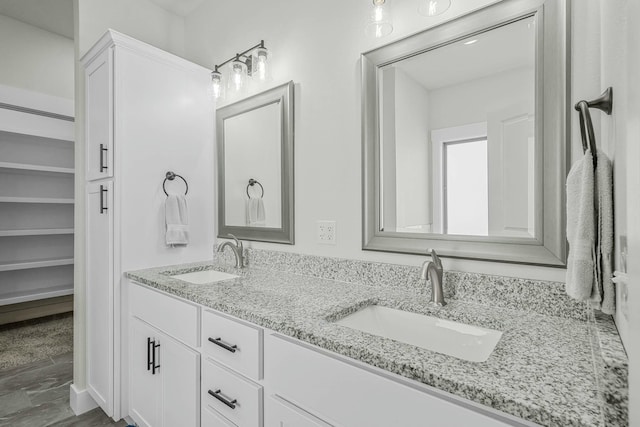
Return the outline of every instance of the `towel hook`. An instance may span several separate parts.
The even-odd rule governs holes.
[[[261,190],[261,194],[260,198],[263,198],[264,194],[264,189],[261,183],[258,181],[252,178],[250,180],[249,178],[248,184],[246,188],[246,193],[249,199],[251,199],[251,197],[249,193],[249,189],[250,185],[252,187],[256,184],[260,186]]]
[[[164,193],[168,196],[165,186],[167,180],[172,181],[177,177],[181,179],[184,182],[185,186],[185,196],[188,192],[188,188],[189,189],[187,181],[180,175],[176,174],[171,171],[167,171],[169,172],[166,172],[165,178],[162,185]]]

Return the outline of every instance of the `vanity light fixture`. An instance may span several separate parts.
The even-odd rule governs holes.
[[[214,70],[211,74],[213,93],[215,99],[224,98],[225,92],[225,86],[224,82],[226,76],[227,86],[230,93],[241,94],[245,92],[250,76],[254,81],[263,82],[268,80],[269,73],[268,64],[269,52],[264,44],[264,39],[259,43],[227,60],[214,66]],[[222,67],[229,64],[229,76],[223,75]]]
[[[367,23],[365,27],[365,34],[369,37],[380,38],[390,34],[393,30],[393,26],[390,19],[388,8],[386,4],[386,0],[373,0],[373,8],[370,12],[370,15]]]
[[[421,15],[431,17],[439,15],[443,13],[448,10],[451,5],[451,0],[419,0],[419,4],[418,11]]]

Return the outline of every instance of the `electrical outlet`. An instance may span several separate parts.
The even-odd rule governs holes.
[[[317,243],[335,245],[336,243],[336,221],[317,221]]]

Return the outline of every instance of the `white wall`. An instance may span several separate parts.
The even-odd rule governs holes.
[[[273,86],[289,80],[296,81],[295,200],[296,246],[251,243],[256,247],[313,254],[416,265],[424,261],[424,256],[418,256],[361,251],[361,148],[360,71],[359,58],[361,53],[425,29],[458,15],[494,2],[494,1],[455,0],[447,13],[437,18],[426,18],[417,14],[412,1],[390,3],[394,19],[394,33],[381,40],[366,39],[363,28],[371,2],[329,0],[322,2],[308,2],[239,0],[225,3],[207,0],[185,19],[185,54],[188,59],[210,68],[263,39],[273,52]],[[564,270],[558,269],[464,260],[444,259],[445,268],[564,281]],[[316,244],[316,220],[337,220],[337,244],[333,246]]]
[[[184,49],[184,19],[165,10],[148,0],[75,0],[78,6],[79,26],[79,34],[78,43],[80,56],[87,52],[96,41],[110,28],[182,57]]]
[[[396,67],[395,74],[395,99],[396,199],[396,228],[414,227],[418,226],[425,232],[430,232],[430,226],[432,222],[430,149],[429,140],[429,101],[428,92],[417,82],[400,69]]]
[[[601,30],[601,65],[600,86],[601,90],[609,86],[614,87],[614,110],[610,118],[596,110],[595,114],[601,116],[601,147],[614,162],[614,176],[615,190],[614,194],[615,214],[615,268],[620,270],[620,256],[619,237],[627,235],[628,224],[627,217],[627,171],[628,165],[627,148],[629,144],[627,131],[629,95],[627,77],[627,60],[628,56],[626,39],[627,17],[623,12],[625,8],[609,7],[606,2],[600,2]],[[623,340],[626,341],[628,337],[628,308],[625,299],[621,297],[627,293],[623,286],[618,284],[616,321]]]
[[[64,37],[21,22],[0,14],[0,55],[2,65],[0,67],[0,84],[16,87],[72,100],[74,96],[74,41]]]
[[[447,86],[430,91],[429,125],[431,129],[438,129],[466,125],[473,123],[486,122],[489,114],[506,108],[515,105],[523,104],[528,106],[529,111],[534,112],[535,78],[533,68],[519,68],[514,70],[509,70],[501,73],[451,86]]]
[[[637,79],[640,74],[640,6],[637,1],[623,0],[614,4],[601,0],[598,8],[593,10],[599,14],[602,39],[599,52],[601,59],[599,81],[601,89],[612,85],[614,96],[613,114],[608,118],[600,113],[602,129],[600,134],[603,148],[614,161],[615,209],[615,235],[616,239],[615,268],[621,270],[619,237],[627,235],[628,239],[628,257],[627,266],[630,277],[627,300],[627,290],[619,286],[617,290],[617,301],[616,323],[626,348],[630,364],[630,426],[640,426],[640,289],[637,285],[640,281],[640,223],[637,218],[640,207],[640,126],[640,84]]]
[[[629,256],[628,271],[630,275],[630,283],[636,285],[630,287],[628,303],[630,315],[628,330],[628,338],[625,344],[630,362],[630,376],[629,380],[630,392],[629,400],[630,416],[630,426],[636,427],[640,426],[640,285],[640,221],[636,220],[640,209],[640,161],[640,83],[637,78],[640,74],[640,26],[638,20],[640,16],[640,1],[628,0],[620,12],[625,16],[630,17],[626,27],[626,84],[622,90],[627,91],[627,122],[620,125],[626,128],[627,151],[626,161],[628,165],[627,170],[627,218],[631,218],[627,225],[627,233],[629,245]]]

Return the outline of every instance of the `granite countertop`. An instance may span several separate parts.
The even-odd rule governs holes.
[[[255,267],[238,270],[227,265],[205,262],[127,272],[128,278],[168,293],[237,317],[261,326],[434,387],[535,423],[547,426],[604,426],[602,404],[592,347],[593,322],[489,306],[451,298],[444,308],[427,306],[428,296],[424,291],[350,283]],[[499,330],[504,332],[493,353],[486,362],[471,362],[337,325],[334,321],[368,304],[377,304]],[[171,278],[171,275],[210,269],[241,275],[240,278],[213,284],[198,285]]]

